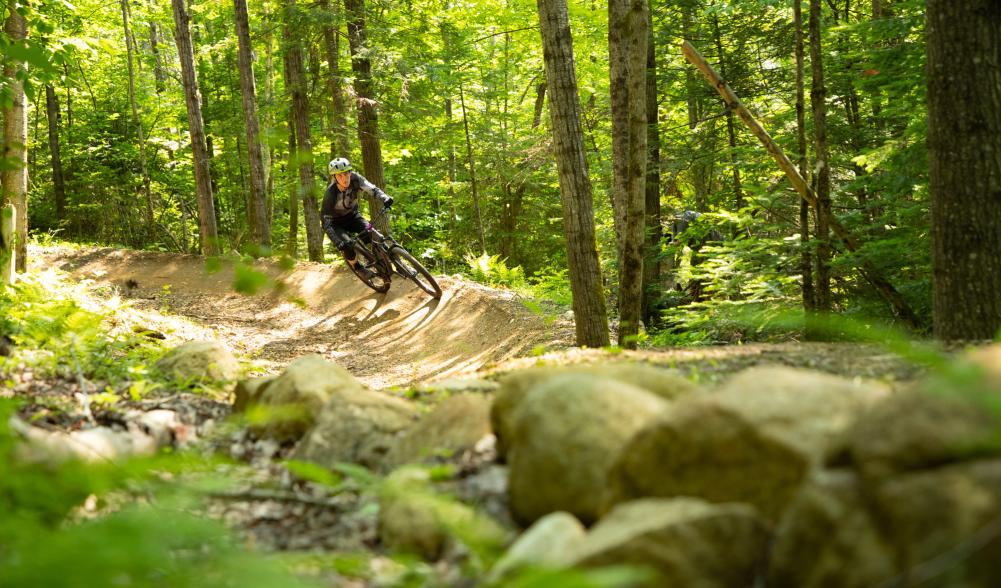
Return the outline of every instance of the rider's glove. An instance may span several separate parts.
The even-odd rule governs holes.
[[[393,204],[394,200],[391,196],[386,196],[385,200],[384,201],[384,207],[387,209],[391,208],[392,204]]]

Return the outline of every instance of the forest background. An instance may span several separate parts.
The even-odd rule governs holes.
[[[248,22],[230,2],[8,2],[3,47],[6,75],[0,93],[8,126],[19,81],[27,92],[27,200],[32,233],[83,242],[163,251],[324,256],[316,212],[329,158],[343,155],[396,198],[394,233],[436,272],[461,272],[495,285],[529,289],[569,306],[567,250],[539,24],[541,5],[525,0],[252,3]],[[643,321],[657,343],[736,341],[786,334],[777,318],[802,308],[894,323],[902,308],[887,305],[867,279],[876,273],[894,286],[919,332],[931,325],[931,206],[927,141],[925,3],[917,0],[813,1],[804,16],[797,1],[652,1],[645,76],[648,113]],[[568,4],[587,176],[594,195],[594,229],[605,297],[622,305],[621,247],[615,218],[614,89],[610,87],[609,8],[587,0]],[[678,49],[683,39],[696,45],[801,169],[828,215],[804,205],[771,157]],[[830,217],[863,242],[857,251],[844,250],[827,234]],[[193,93],[198,92],[203,139],[189,116]],[[5,187],[18,165],[5,142]],[[749,308],[766,311],[750,327],[736,319]],[[248,133],[251,110],[258,111],[259,139]],[[238,39],[241,22],[250,24],[243,54]],[[202,181],[198,153],[203,148],[208,164]],[[190,47],[176,34],[190,25]],[[683,219],[685,210],[701,213],[693,223]]]

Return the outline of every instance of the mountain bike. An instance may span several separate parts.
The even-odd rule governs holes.
[[[401,276],[410,280],[426,293],[438,301],[442,295],[442,289],[428,270],[410,253],[404,248],[389,234],[384,235],[368,223],[367,230],[351,241],[356,255],[357,263],[349,266],[361,281],[377,292],[384,293],[388,291],[394,274]],[[384,208],[373,221],[387,214],[388,209]],[[374,273],[367,276],[360,268],[364,268]]]

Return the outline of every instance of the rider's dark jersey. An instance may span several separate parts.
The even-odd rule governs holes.
[[[342,192],[336,181],[331,182],[326,191],[321,210],[321,216],[324,224],[331,220],[347,216],[358,211],[359,198],[361,191],[377,197],[385,203],[389,198],[384,192],[361,175],[355,172],[351,172],[351,178],[347,189]]]

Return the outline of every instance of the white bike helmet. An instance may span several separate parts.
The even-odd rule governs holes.
[[[331,175],[339,173],[349,172],[353,170],[352,166],[349,160],[345,158],[337,158],[330,161],[328,165],[328,174]]]

